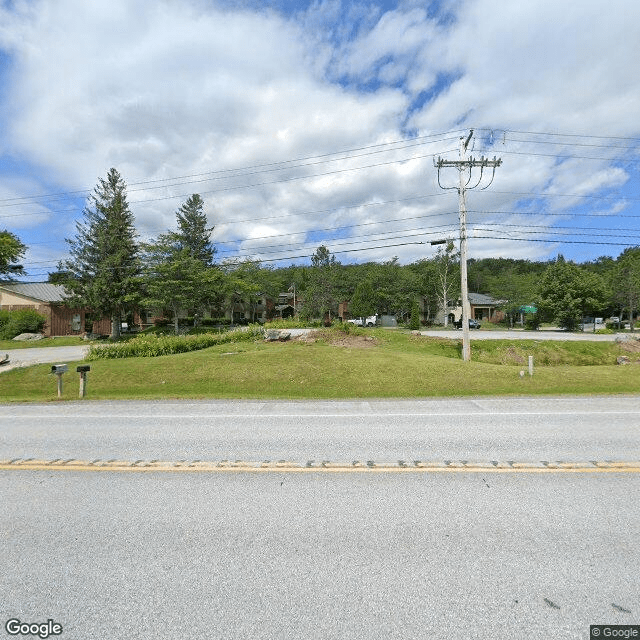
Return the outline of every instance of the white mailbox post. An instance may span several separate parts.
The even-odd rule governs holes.
[[[86,392],[87,376],[87,372],[90,371],[90,366],[86,365],[80,365],[82,366],[77,366],[76,370],[80,375],[79,397],[81,398],[85,397]]]
[[[67,364],[57,364],[51,366],[51,373],[57,375],[57,384],[58,398],[62,397],[63,385],[62,381],[62,377],[64,373],[68,372],[68,368]]]

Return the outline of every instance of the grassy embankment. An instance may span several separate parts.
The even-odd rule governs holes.
[[[472,363],[460,361],[460,341],[409,335],[405,333],[376,330],[347,335],[337,331],[323,332],[318,338],[271,343],[260,340],[217,345],[203,350],[151,358],[141,357],[92,361],[88,381],[88,399],[234,398],[272,398],[293,399],[316,398],[379,398],[484,395],[638,393],[640,389],[640,353],[624,351],[619,344],[596,342],[472,341]],[[57,399],[55,378],[49,375],[49,364],[0,373],[0,401],[48,401]],[[70,373],[64,376],[64,399],[77,399],[79,383],[74,363],[70,363]],[[617,355],[628,355],[632,361],[631,366],[616,365]],[[535,369],[533,378],[527,374],[527,358],[534,355]]]
[[[81,346],[89,344],[82,337],[70,336],[65,337],[45,338],[40,340],[28,341],[0,340],[0,355],[5,352],[10,350],[32,348],[54,347],[63,346]]]

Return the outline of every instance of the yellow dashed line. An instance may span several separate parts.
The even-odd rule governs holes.
[[[275,461],[227,461],[180,460],[176,461],[96,459],[92,460],[58,459],[51,460],[15,458],[0,460],[0,470],[47,471],[144,472],[239,472],[262,473],[266,472],[291,473],[414,473],[418,472],[497,473],[640,473],[640,461],[576,461],[572,462],[490,461],[411,461],[384,462],[366,461],[340,462],[328,461],[311,461],[304,463],[283,460]]]

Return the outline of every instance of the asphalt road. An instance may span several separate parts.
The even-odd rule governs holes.
[[[587,398],[483,398],[352,401],[115,401],[107,402],[87,401],[59,404],[5,405],[0,414],[0,459],[14,457],[95,459],[104,458],[179,460],[183,459],[232,460],[351,461],[444,460],[594,460],[603,459],[640,460],[640,396]]]
[[[0,532],[5,570],[0,574],[0,616],[31,622],[51,619],[63,625],[63,639],[170,638],[588,638],[589,624],[640,624],[640,503],[640,472],[494,468],[483,470],[342,471],[222,470],[213,472],[26,470],[0,470]],[[640,460],[640,397],[611,398],[473,399],[359,402],[83,402],[54,405],[4,405],[0,417],[0,460],[20,458],[230,459],[271,460],[446,460],[620,460]]]
[[[589,624],[638,624],[640,616],[639,549],[638,475],[496,475],[426,474],[417,476],[379,475],[94,474],[83,472],[3,472],[0,531],[5,569],[0,576],[3,620],[56,621],[64,627],[62,638],[78,640],[177,638],[289,639],[502,638],[588,638]]]
[[[5,365],[0,366],[0,373],[15,368],[35,365],[45,363],[66,363],[66,362],[83,360],[88,350],[89,346],[62,346],[60,347],[41,347],[7,350],[0,352],[0,358],[6,354],[9,358],[9,363]]]
[[[568,332],[560,330],[541,330],[537,331],[515,330],[495,330],[485,331],[481,329],[479,330],[470,330],[470,340],[488,340],[495,339],[516,340],[520,339],[527,340],[535,340],[576,341],[589,341],[608,342],[613,341],[620,336],[628,336],[631,334],[599,334],[591,332]],[[421,335],[436,337],[457,338],[462,340],[462,332],[459,330],[436,330],[432,331],[421,331]]]

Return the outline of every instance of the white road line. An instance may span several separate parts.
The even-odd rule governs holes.
[[[503,416],[591,416],[636,415],[640,417],[640,410],[618,411],[577,411],[555,412],[544,411],[538,412],[495,412],[487,410],[475,412],[438,412],[416,413],[389,413],[385,412],[357,413],[274,413],[264,412],[247,414],[243,413],[222,414],[214,413],[185,414],[123,413],[109,414],[67,413],[55,415],[50,413],[36,414],[11,414],[3,413],[0,417],[0,424],[3,420],[30,419],[44,419],[48,420],[57,419],[68,420],[75,417],[81,418],[104,419],[132,418],[175,419],[199,419],[204,418],[208,420],[236,419],[260,417],[287,418],[363,418],[380,417],[384,418],[403,417],[471,417],[480,415]]]

